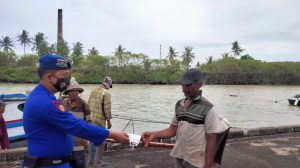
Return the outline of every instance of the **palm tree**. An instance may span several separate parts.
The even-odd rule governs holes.
[[[234,56],[239,56],[240,54],[241,53],[246,50],[244,49],[242,49],[239,44],[238,41],[234,41],[232,44],[232,48],[231,49],[234,54]]]
[[[1,50],[3,47],[3,51],[7,52],[9,51],[13,51],[12,47],[13,48],[14,47],[13,40],[8,36],[3,37],[2,35],[2,39],[0,41],[0,46]]]
[[[22,46],[24,46],[24,56],[25,54],[25,50],[26,46],[30,46],[30,44],[32,41],[30,37],[29,38],[29,33],[25,30],[23,30],[21,34],[17,35],[17,38],[21,45]]]
[[[39,33],[41,32],[37,33],[34,37],[33,40],[32,44],[33,43],[32,51],[36,51],[38,55],[42,56],[43,54],[48,53],[48,44],[46,40],[46,38],[44,34],[45,33]]]
[[[224,52],[223,54],[222,52],[222,58],[226,58],[230,56],[228,52]]]
[[[56,46],[57,51],[55,52],[58,54],[65,57],[67,60],[70,52],[70,49],[68,45],[68,42],[64,40],[63,39],[62,43],[59,44],[61,45]]]
[[[187,69],[190,67],[190,63],[192,62],[195,57],[195,55],[196,54],[192,53],[193,47],[186,46],[184,49],[186,50],[184,51],[182,56],[180,56],[184,59],[182,61],[184,65],[185,65]]]
[[[87,55],[98,55],[99,53],[99,52],[95,47],[91,47],[93,48],[88,50],[89,54]]]
[[[206,62],[207,60],[206,64],[211,64],[213,61],[213,56],[208,56],[210,57],[206,58]]]
[[[72,58],[74,65],[79,65],[81,62],[83,58],[83,44],[79,42],[75,42],[77,43],[73,43],[73,47]]]
[[[48,48],[49,53],[56,53],[56,44],[51,44]]]
[[[119,66],[120,67],[124,64],[125,58],[125,48],[122,47],[122,45],[119,45],[115,50],[114,54],[117,60],[118,60]]]
[[[167,57],[165,58],[169,59],[169,61],[173,66],[174,60],[177,56],[177,51],[176,53],[174,48],[170,46],[169,48],[169,52]]]

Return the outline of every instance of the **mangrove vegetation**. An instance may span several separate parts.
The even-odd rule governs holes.
[[[3,36],[0,40],[0,82],[27,83],[34,83],[38,82],[37,72],[38,60],[41,55],[48,53],[55,53],[63,56],[72,62],[73,66],[72,71],[72,75],[81,83],[100,83],[104,76],[111,76],[115,83],[130,83],[153,84],[175,84],[182,74],[195,63],[195,67],[200,69],[205,75],[206,83],[211,84],[290,84],[295,85],[300,84],[300,62],[267,62],[255,59],[255,57],[248,54],[243,54],[246,50],[241,47],[237,40],[232,43],[232,49],[228,52],[224,52],[219,59],[214,59],[214,56],[206,56],[206,62],[197,62],[196,57],[192,46],[184,46],[183,50],[179,51],[170,45],[168,54],[162,59],[152,59],[142,53],[134,53],[127,49],[121,45],[117,45],[111,56],[104,56],[94,47],[86,50],[87,54],[84,51],[84,46],[80,41],[70,44],[66,40],[60,45],[47,43],[47,38],[44,33],[37,33],[32,38],[26,30],[22,30],[22,32],[15,37]],[[23,49],[23,56],[16,55],[14,50],[17,45]],[[31,49],[31,53],[27,54],[28,49]]]

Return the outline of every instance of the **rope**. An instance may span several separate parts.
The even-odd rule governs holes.
[[[282,101],[286,101],[288,99],[283,99],[274,101],[276,103]]]
[[[118,115],[116,115],[112,114],[112,115],[114,118],[126,120],[133,121],[145,122],[154,123],[169,124],[171,123],[169,122],[159,121],[155,120],[151,120],[143,118],[136,117],[136,118],[131,117],[131,118],[126,116]]]
[[[132,128],[133,133],[135,133],[135,130],[134,121],[143,122],[156,123],[167,124],[171,124],[168,122],[158,121],[154,120],[150,120],[142,118],[128,118],[130,117],[120,115],[112,114],[113,117],[118,119],[127,120],[128,120],[127,124],[125,126],[122,130],[122,132],[128,127],[131,122]]]
[[[123,129],[122,132],[126,129],[132,120],[129,120],[129,121]]]

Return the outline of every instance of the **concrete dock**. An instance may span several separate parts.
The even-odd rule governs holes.
[[[252,129],[233,129],[230,131],[229,138],[226,145],[221,166],[223,168],[296,168],[300,168],[300,125],[295,126],[275,127],[271,127]],[[146,167],[153,168],[170,168],[174,167],[173,160],[169,155],[171,149],[161,148],[146,148],[142,147],[134,149],[124,149],[105,152],[104,161],[109,162],[108,168],[139,168]],[[26,151],[26,148],[18,148],[5,151],[0,151],[0,167],[8,167],[13,168],[19,166],[20,161],[19,161]]]
[[[221,167],[224,168],[300,168],[300,133],[294,133],[292,134],[287,134],[267,136],[257,137],[251,137],[239,139],[232,139],[228,140],[224,153]],[[155,168],[170,168],[174,167],[173,160],[169,155],[171,149],[157,148],[138,148],[138,149],[106,153],[104,160],[109,162],[109,168],[122,168],[126,167],[131,168],[140,168],[144,167]]]

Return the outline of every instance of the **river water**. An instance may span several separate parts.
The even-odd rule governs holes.
[[[300,106],[289,106],[287,98],[300,93],[300,86],[292,86],[238,85],[206,85],[202,87],[204,97],[214,104],[214,107],[219,114],[227,118],[231,123],[233,127],[247,128],[251,128],[269,126],[276,126],[296,124],[300,124]],[[123,130],[127,124],[126,132],[131,133],[140,133],[144,131],[150,131],[157,130],[168,127],[170,121],[174,112],[174,104],[184,96],[179,85],[135,85],[115,84],[110,91],[112,96],[112,113],[115,115],[112,121],[113,126],[113,130]],[[33,84],[0,84],[0,94],[15,93],[26,93],[27,90],[31,90],[36,86]],[[88,100],[89,95],[93,88],[97,87],[97,85],[88,84],[82,86],[85,90],[82,95],[83,99]],[[129,120],[119,119],[124,117],[142,120],[162,121],[167,123],[157,123],[137,121],[133,123],[128,124]]]

